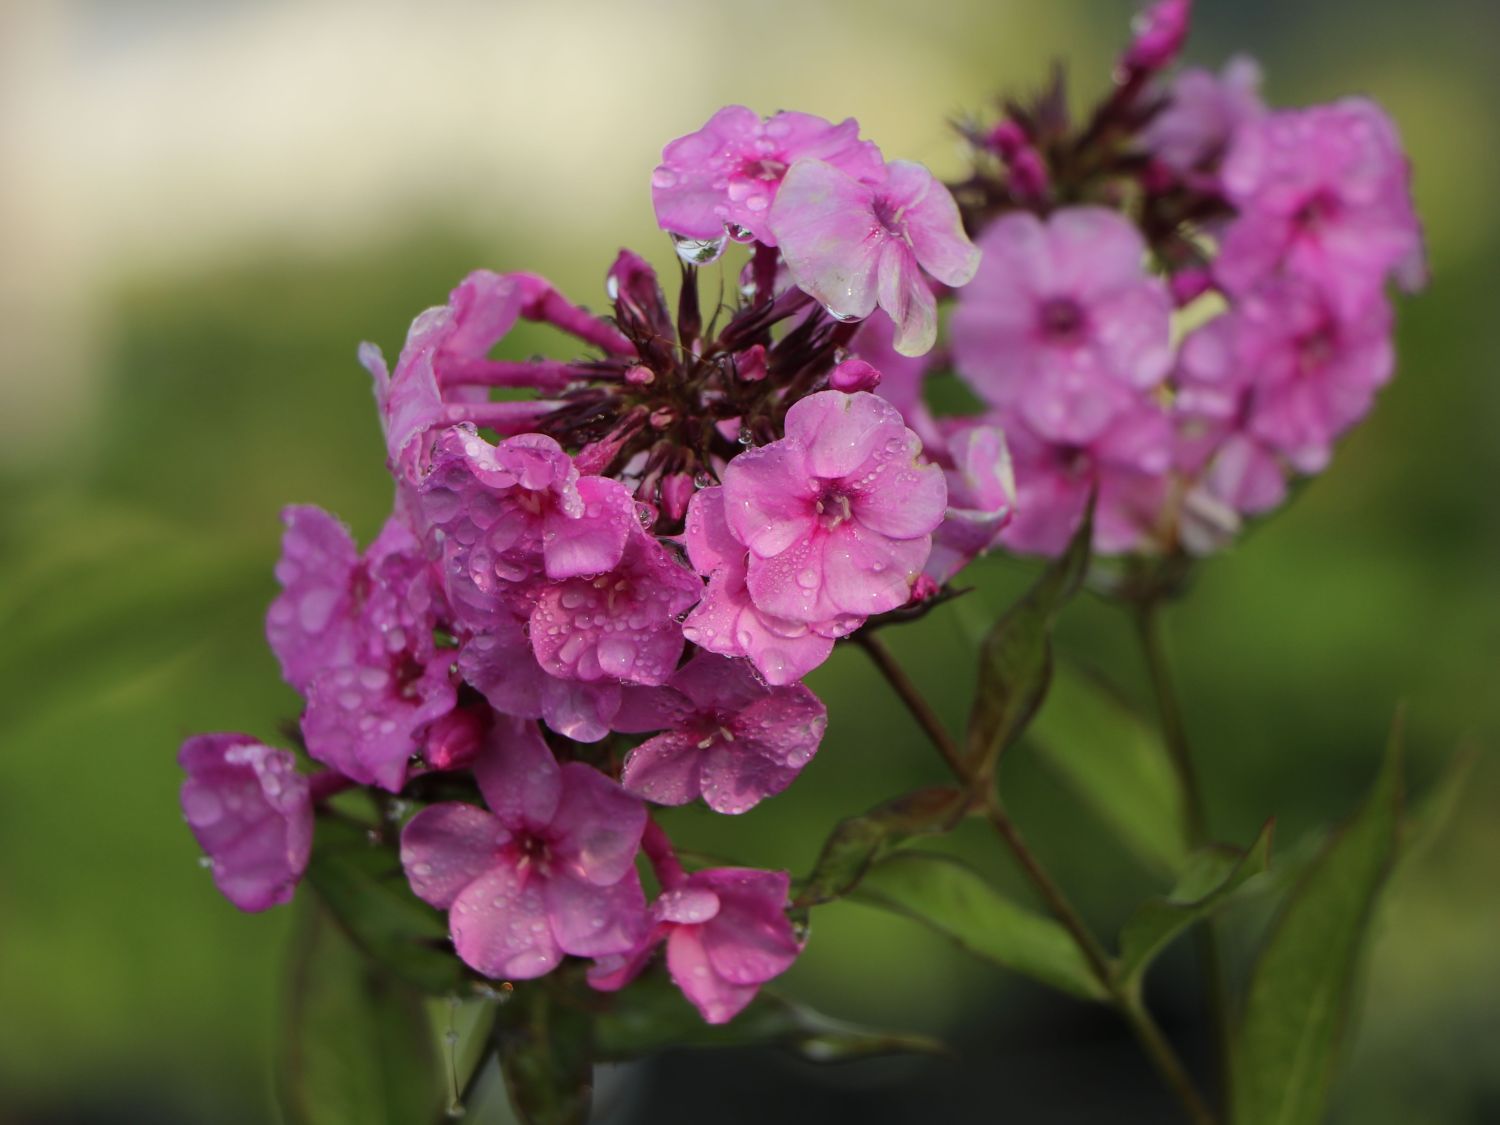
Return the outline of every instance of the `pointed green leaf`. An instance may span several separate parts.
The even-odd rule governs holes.
[[[1247,851],[1222,845],[1214,845],[1201,849],[1192,856],[1174,888],[1166,897],[1149,900],[1141,905],[1125,925],[1120,940],[1119,978],[1126,987],[1134,987],[1152,960],[1178,935],[1192,925],[1208,917],[1235,891],[1253,876],[1266,871],[1269,865],[1274,822],[1268,822]]]
[[[498,1043],[501,1065],[512,1107],[525,1125],[582,1125],[588,1117],[592,1093],[593,1044],[592,1020],[586,1011],[561,1001],[555,994],[553,980],[518,983],[511,999],[499,1007],[494,1034]]]
[[[1260,955],[1250,981],[1244,1015],[1233,1052],[1233,1120],[1239,1125],[1315,1125],[1320,1121],[1344,1021],[1350,1005],[1358,957],[1378,895],[1395,859],[1402,804],[1400,732],[1393,737],[1386,761],[1364,805],[1313,864],[1287,902]]]
[[[364,1125],[405,1125],[436,1120],[448,1100],[431,1027],[420,994],[383,970],[360,952],[315,900],[301,902],[288,999],[287,1026],[282,1038],[279,1095],[289,1125],[323,1125],[348,1122]]]
[[[411,985],[433,994],[452,992],[462,981],[462,965],[447,946],[447,930],[442,915],[413,896],[394,850],[388,845],[371,844],[365,829],[333,816],[320,816],[316,825],[313,852],[307,871],[307,880],[352,939],[367,955]]]
[[[795,901],[800,908],[831,901],[847,894],[857,885],[871,864],[904,841],[915,835],[947,832],[963,817],[968,801],[964,794],[952,787],[935,787],[906,794],[858,816],[842,821],[826,841],[812,872],[805,881]]]
[[[1062,925],[1011,901],[969,866],[949,856],[910,851],[893,854],[871,867],[854,900],[908,915],[950,938],[972,954],[1076,996],[1093,1000],[1105,1000],[1106,992],[1068,932]]]
[[[658,965],[613,997],[611,1004],[595,1018],[596,1047],[600,1060],[621,1061],[671,1047],[778,1046],[793,1050],[811,1061],[828,1062],[866,1056],[913,1052],[929,1053],[944,1050],[941,1044],[924,1036],[876,1031],[835,1020],[763,988],[754,1001],[726,1025],[707,1025]]]
[[[1171,876],[1182,870],[1188,855],[1180,789],[1160,736],[1105,686],[1065,660],[1055,664],[1047,701],[1027,731],[1027,743],[1039,760],[1092,809],[1134,855],[1160,874]]]
[[[1036,712],[1046,694],[1052,666],[1051,633],[1058,612],[1080,587],[1089,562],[1093,512],[1089,510],[1065,552],[1050,564],[1029,591],[994,623],[981,645],[978,684],[968,726],[966,754],[972,773],[984,776],[1003,751],[1016,740]]]

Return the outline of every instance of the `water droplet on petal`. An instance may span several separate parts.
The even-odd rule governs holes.
[[[689,238],[674,233],[670,235],[677,253],[682,260],[690,264],[699,265],[711,264],[721,258],[728,241],[727,235],[712,239],[699,239]]]

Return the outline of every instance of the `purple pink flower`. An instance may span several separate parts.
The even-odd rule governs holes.
[[[1080,445],[1093,442],[1136,404],[1141,392],[1160,383],[1169,370],[1171,301],[1163,282],[1145,273],[1145,244],[1136,229],[1117,213],[1093,206],[1060,210],[1045,222],[1028,213],[1009,213],[993,223],[979,238],[984,257],[974,281],[961,293],[952,321],[952,348],[958,369],[982,396],[996,406],[1015,411],[1035,433],[1051,441]]]
[[[644,898],[633,864],[647,817],[641,803],[592,767],[574,761],[558,765],[532,722],[501,720],[475,763],[473,772],[490,811],[458,802],[435,803],[416,814],[401,833],[401,859],[413,891],[426,902],[448,912],[454,946],[463,961],[487,977],[527,979],[547,974],[567,954],[596,958],[633,950],[647,928]]]
[[[816,158],[859,180],[879,179],[884,169],[880,151],[872,142],[858,140],[859,126],[852,118],[836,125],[810,114],[783,111],[765,119],[743,106],[729,106],[717,111],[701,130],[669,142],[652,177],[652,197],[659,226],[678,236],[698,240],[717,240],[729,234],[741,241],[752,239],[773,247],[777,239],[768,222],[771,207],[786,173],[797,161]]]
[[[785,438],[743,453],[729,463],[723,475],[726,519],[731,533],[749,549],[746,589],[758,610],[782,619],[810,624],[831,622],[843,616],[862,618],[896,608],[905,603],[931,549],[931,535],[941,522],[946,505],[946,488],[941,469],[920,459],[921,444],[892,405],[874,394],[825,391],[797,401],[785,415]]]
[[[188,775],[181,788],[181,806],[189,827],[211,864],[215,885],[237,908],[251,913],[288,902],[308,863],[313,833],[313,815],[308,780],[297,773],[292,754],[263,745],[246,734],[205,734],[186,740],[177,759]]]
[[[831,163],[804,158],[789,169],[771,210],[770,223],[793,281],[841,320],[865,319],[879,306],[895,323],[894,349],[905,356],[929,352],[936,339],[936,306],[929,278],[950,287],[969,283],[979,265],[979,253],[965,234],[956,204],[947,189],[922,165],[901,161],[890,162],[878,181],[861,180]]]
[[[620,777],[625,789],[658,804],[681,805],[700,797],[717,812],[737,815],[785,789],[815,754],[827,725],[826,709],[813,693],[801,684],[776,687],[763,684],[745,661],[702,653],[678,670],[664,686],[656,688],[628,688],[612,725],[622,732],[664,731],[630,751]]]

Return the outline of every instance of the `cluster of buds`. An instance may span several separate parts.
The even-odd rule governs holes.
[[[685,869],[650,808],[695,802],[734,815],[787,788],[819,749],[828,715],[802,679],[873,618],[912,610],[990,548],[1058,552],[1097,494],[1097,549],[1112,553],[1210,547],[1238,513],[1262,512],[1283,498],[1287,474],[1315,472],[1391,371],[1386,277],[1416,280],[1422,255],[1401,154],[1388,121],[1365,101],[1273,114],[1259,106],[1252,65],[1161,80],[1185,33],[1187,4],[1171,0],[1151,10],[1107,100],[1077,129],[1058,90],[969,135],[975,173],[951,190],[920,165],[886,159],[853,122],[729,107],[666,148],[651,183],[656,215],[682,262],[675,306],[645,259],[623,250],[604,279],[612,313],[596,317],[533,274],[476,272],[414,322],[394,369],[365,345],[396,492],[393,515],[363,553],[337,519],[314,507],[290,507],[266,633],[288,683],[304,696],[301,746],[325,771],[301,777],[293,755],[240,735],[202,735],[183,746],[184,810],[225,894],[246,911],[286,901],[308,863],[316,807],[343,787],[401,796],[400,858],[414,894],[447,914],[457,956],[486,979],[538,978],[571,957],[591,959],[595,988],[623,988],[663,946],[670,975],[709,1022],[730,1020],[802,947],[787,914],[788,874],[740,868]],[[588,354],[572,361],[492,359],[491,352],[522,319],[555,327]],[[923,402],[924,381],[948,364],[989,406],[981,416],[939,419]],[[731,300],[705,316],[697,274],[736,243],[747,250]],[[1221,311],[1174,345],[1173,310],[1213,300]],[[939,300],[952,300],[951,340],[937,351]]]

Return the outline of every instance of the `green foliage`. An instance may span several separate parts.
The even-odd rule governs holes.
[[[1378,894],[1395,860],[1402,805],[1402,759],[1399,732],[1393,735],[1386,760],[1363,807],[1326,848],[1293,892],[1255,965],[1233,1054],[1233,1119],[1236,1125],[1317,1125],[1322,1113],[1355,980],[1357,963]]]
[[[1082,800],[1130,852],[1159,874],[1173,875],[1181,871],[1188,858],[1181,793],[1160,736],[1104,685],[1065,659],[1054,664],[1047,701],[1027,730],[1026,743],[1042,763]]]
[[[780,1046],[814,1062],[831,1062],[872,1055],[941,1051],[941,1044],[922,1036],[870,1030],[830,1018],[763,988],[753,1002],[730,1022],[720,1025],[707,1025],[660,967],[656,966],[612,998],[609,1006],[597,1015],[593,1034],[600,1061],[617,1061],[641,1056],[670,1047]]]
[[[798,906],[805,907],[827,902],[848,894],[859,882],[873,863],[912,836],[946,832],[962,818],[968,803],[968,796],[953,787],[935,787],[909,793],[878,806],[867,813],[841,821],[825,842],[812,872],[807,878],[796,900]]]
[[[1086,1000],[1105,1000],[1108,996],[1070,934],[1058,923],[1014,903],[963,862],[947,856],[914,851],[894,854],[872,866],[857,891],[857,900],[910,916],[949,938],[974,955]]]
[[[1045,698],[1052,671],[1052,630],[1057,614],[1079,589],[1088,565],[1092,532],[1092,503],[1066,551],[1046,569],[1029,591],[994,623],[981,645],[978,683],[968,724],[966,758],[971,775],[987,777],[1002,752],[1018,738]]]
[[[440,915],[414,897],[391,846],[372,843],[365,828],[334,816],[319,816],[307,877],[316,892],[356,944],[370,957],[408,984],[431,994],[451,992],[462,980],[461,964],[447,947],[447,930]]]
[[[442,1077],[431,1028],[420,994],[364,955],[315,901],[304,897],[293,954],[286,1027],[281,1039],[279,1096],[288,1125],[410,1125],[434,1120],[446,1103]]]
[[[559,1000],[556,981],[542,980],[519,983],[511,999],[499,1008],[494,1033],[511,1105],[526,1125],[578,1125],[587,1120],[592,1092],[593,1043],[592,1023],[587,1012]]]
[[[1153,959],[1174,939],[1191,925],[1207,918],[1250,878],[1269,869],[1274,822],[1267,823],[1247,851],[1223,845],[1211,845],[1199,850],[1189,860],[1181,876],[1169,895],[1144,902],[1126,923],[1121,934],[1118,974],[1121,985],[1134,990]]]

